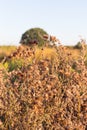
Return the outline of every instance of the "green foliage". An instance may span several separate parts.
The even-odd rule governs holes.
[[[40,28],[33,28],[28,30],[22,35],[22,37],[20,43],[23,44],[28,45],[32,45],[33,42],[35,42],[39,45],[37,46],[41,46],[44,45],[46,41],[44,40],[43,35],[47,35],[47,32]]]
[[[18,59],[15,59],[8,61],[4,63],[4,68],[10,72],[10,71],[17,70],[17,69],[22,67],[24,63],[24,62],[21,58],[20,60]]]
[[[8,64],[9,66],[8,62],[5,62],[3,65],[6,70],[8,70]]]

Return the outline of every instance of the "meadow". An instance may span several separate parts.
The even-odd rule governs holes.
[[[81,48],[70,47],[64,46],[60,44],[59,46],[53,45],[49,46],[39,47],[36,45],[33,46],[21,45],[17,47],[16,46],[0,47],[0,130],[87,130],[87,44],[82,44]]]

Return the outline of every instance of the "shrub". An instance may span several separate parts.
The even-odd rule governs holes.
[[[83,48],[82,47],[81,42],[78,42],[74,47],[74,48],[79,49]]]

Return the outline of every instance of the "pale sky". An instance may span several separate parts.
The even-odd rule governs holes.
[[[87,0],[0,0],[0,45],[18,45],[18,44],[20,41],[22,35],[25,31],[34,27],[39,27],[43,29],[48,33],[55,36],[61,40],[62,44],[70,45],[74,45],[78,42],[79,38],[79,34],[80,35],[84,38],[87,39]]]

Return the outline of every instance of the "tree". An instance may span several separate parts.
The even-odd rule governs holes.
[[[86,40],[82,38],[81,38],[79,42],[77,42],[77,43],[74,47],[74,48],[81,49],[82,49],[83,44],[87,45],[86,44]]]
[[[38,46],[41,46],[45,44],[46,42],[46,40],[44,40],[44,35],[48,35],[47,32],[40,28],[32,28],[28,30],[22,35],[22,37],[20,43],[22,44],[29,45],[38,44]]]

